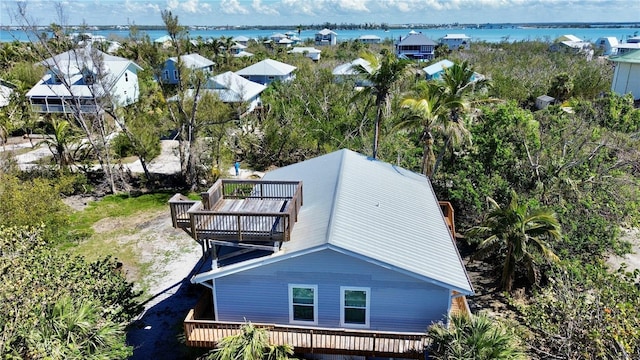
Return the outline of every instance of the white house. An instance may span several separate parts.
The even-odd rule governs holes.
[[[319,46],[330,45],[336,45],[337,43],[337,36],[338,34],[331,30],[326,28],[322,30],[315,34],[315,44]]]
[[[361,35],[357,40],[362,43],[367,44],[377,44],[381,42],[381,38],[379,36],[373,35]]]
[[[267,87],[261,84],[250,81],[235,73],[229,71],[209,78],[204,87],[206,90],[217,94],[221,101],[225,103],[235,104],[246,103],[247,105],[246,111],[250,113],[260,102],[260,95]]]
[[[275,43],[277,43],[284,39],[288,39],[287,35],[280,33],[275,33],[269,36],[270,41],[271,40]]]
[[[466,48],[470,45],[471,39],[470,37],[464,34],[447,34],[439,40],[440,44],[446,45],[453,50],[462,48]]]
[[[248,37],[240,35],[233,38],[232,39],[233,42],[246,46],[247,46],[250,39]]]
[[[139,89],[137,72],[143,69],[131,60],[107,54],[91,47],[86,47],[68,51],[45,60],[39,64],[47,68],[47,72],[39,82],[27,92],[26,96],[29,100],[33,111],[43,113],[73,113],[77,111],[88,113],[98,113],[103,111],[105,107],[115,107],[126,106],[137,101],[139,96]]]
[[[212,61],[196,53],[183,55],[179,58],[183,67],[194,71],[198,70],[207,73],[213,73],[215,63]],[[165,61],[161,74],[161,79],[164,84],[177,84],[179,80],[178,57],[172,57]]]
[[[172,46],[172,40],[170,36],[168,35],[164,35],[154,40],[154,44],[161,46],[164,48],[168,48],[168,47]]]
[[[602,37],[597,39],[595,43],[595,47],[603,51],[603,55],[607,56],[612,55],[616,55],[617,53],[617,48],[618,42],[617,38],[613,37]]]
[[[623,55],[632,51],[639,50],[640,50],[640,36],[635,37],[626,38],[628,39],[626,41],[622,43],[618,43],[616,46],[617,51],[616,54],[619,55]]]
[[[0,107],[2,107],[7,106],[10,102],[11,96],[15,88],[15,86],[14,85],[0,79]]]
[[[320,60],[321,52],[322,51],[313,47],[294,47],[287,53],[291,54],[300,54],[314,61],[316,61]]]
[[[613,56],[608,59],[615,63],[615,69],[611,89],[615,93],[622,95],[629,93],[633,96],[634,100],[640,99],[640,50],[627,53],[623,55]]]
[[[366,59],[358,58],[348,63],[342,64],[337,66],[333,69],[332,73],[336,82],[341,82],[347,79],[354,79],[356,87],[370,86],[370,83],[363,78],[366,76],[355,69],[360,66],[363,70],[369,74],[371,74],[374,70],[370,63]]]
[[[235,73],[251,81],[267,85],[275,81],[280,81],[284,82],[292,80],[295,77],[293,73],[297,67],[270,59],[266,59],[242,69]]]
[[[588,53],[592,48],[592,44],[577,37],[573,35],[563,35],[557,39],[550,47],[550,51],[568,51],[581,52]]]

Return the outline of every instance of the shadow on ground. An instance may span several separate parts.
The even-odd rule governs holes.
[[[189,280],[195,273],[200,272],[203,265],[207,260],[201,258],[185,278],[178,282],[169,286],[147,301],[145,305],[145,312],[129,325],[127,336],[127,343],[134,347],[134,353],[130,360],[145,360],[152,359],[156,360],[195,359],[204,354],[207,350],[187,347],[184,343],[183,321],[190,309],[194,307],[205,288],[198,285],[191,284]]]

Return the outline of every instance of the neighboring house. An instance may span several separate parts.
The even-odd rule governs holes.
[[[338,34],[331,30],[326,28],[322,30],[315,34],[315,45],[319,46],[332,45],[336,45],[337,43],[337,36]]]
[[[235,73],[251,81],[266,85],[270,84],[271,82],[278,81],[286,82],[292,80],[295,76],[293,71],[297,68],[294,66],[270,59],[266,59],[235,72]]]
[[[626,43],[619,43],[616,47],[617,51],[616,52],[617,55],[624,55],[631,52],[638,50],[640,50],[640,43],[630,43],[624,42]]]
[[[280,33],[275,33],[275,34],[270,35],[268,39],[273,41],[274,43],[278,43],[282,40],[284,39],[288,39],[287,35]]]
[[[317,49],[313,47],[294,47],[287,53],[291,54],[300,54],[314,61],[316,61],[320,60],[321,54],[321,50]]]
[[[634,100],[640,99],[640,50],[636,50],[623,55],[613,56],[608,59],[615,63],[615,67],[611,90],[617,94],[624,95],[628,93],[632,94]]]
[[[254,56],[254,54],[243,50],[233,55],[233,57],[239,58],[246,57],[250,57]]]
[[[358,41],[365,44],[377,44],[381,42],[381,38],[379,36],[373,35],[363,35],[359,37],[358,37],[357,41]]]
[[[0,79],[0,107],[4,107],[8,105],[10,103],[11,97],[11,96],[16,88],[16,86],[10,83]]]
[[[154,44],[161,46],[164,48],[168,48],[171,47],[173,43],[171,37],[168,35],[164,35],[154,40]]]
[[[567,51],[580,52],[587,53],[592,50],[592,44],[577,37],[573,35],[564,35],[560,37],[549,47],[550,51]]]
[[[633,36],[635,37],[631,37],[627,38],[626,43],[640,43],[640,36]]]
[[[231,52],[234,56],[240,53],[245,51],[247,48],[247,46],[239,43],[233,43],[235,44],[231,46]]]
[[[425,72],[427,80],[440,79],[445,70],[455,64],[453,62],[445,59],[423,68],[422,70]]]
[[[215,63],[212,61],[196,53],[179,56],[183,67],[192,71],[196,71],[197,70],[202,71],[208,74],[213,72]],[[180,78],[178,66],[178,57],[172,57],[165,61],[161,74],[161,81],[165,84],[177,84]]]
[[[250,81],[232,72],[229,71],[209,78],[203,88],[207,91],[215,93],[222,102],[230,104],[247,104],[246,109],[241,110],[241,115],[246,112],[252,112],[260,102],[260,95],[267,87],[261,84]]]
[[[447,34],[439,40],[440,44],[447,45],[449,49],[454,50],[462,48],[468,48],[471,42],[471,38],[464,34]]]
[[[615,55],[617,54],[617,45],[619,44],[617,38],[613,37],[602,37],[597,39],[595,43],[595,48],[602,50],[604,56]]]
[[[233,38],[232,41],[238,44],[240,44],[244,46],[247,46],[250,39],[248,37],[240,35]]]
[[[347,79],[354,79],[355,85],[356,87],[360,87],[369,86],[370,84],[365,78],[364,74],[362,74],[355,69],[355,67],[360,66],[368,73],[371,74],[374,70],[371,65],[366,59],[358,58],[348,63],[339,65],[333,69],[332,73],[336,81],[337,82],[341,82]]]
[[[426,67],[422,69],[426,75],[426,80],[436,80],[441,79],[446,69],[454,65],[454,63],[446,59],[444,59]],[[479,81],[485,79],[485,76],[474,71],[469,81],[474,82]]]
[[[187,346],[212,347],[224,336],[237,332],[238,326],[247,321],[268,329],[273,344],[290,343],[298,354],[328,354],[425,359],[426,329],[435,322],[447,322],[450,312],[470,313],[464,296],[473,294],[473,289],[453,237],[451,204],[438,202],[429,179],[417,173],[346,150],[342,150],[268,172],[262,181],[220,180],[196,202],[178,194],[169,201],[175,226],[182,227],[201,243],[212,258],[212,268],[193,276],[190,281],[210,289],[211,294],[187,315],[184,324]]]
[[[39,82],[27,92],[26,96],[29,100],[33,111],[41,113],[73,113],[77,111],[88,113],[101,113],[105,107],[113,108],[128,105],[137,101],[139,96],[139,89],[137,72],[143,69],[131,60],[107,54],[91,47],[86,47],[68,51],[45,60],[38,64],[47,67],[47,72]]]
[[[412,30],[406,37],[399,39],[395,46],[396,48],[396,54],[398,57],[418,60],[432,60],[435,56],[435,49],[436,43],[421,33],[416,32]]]
[[[294,42],[294,41],[288,38],[285,38],[273,43],[277,44],[278,46],[285,47],[291,47]]]
[[[294,46],[302,42],[302,39],[296,36],[295,35],[291,36],[288,35],[290,40],[292,41],[292,45],[294,45]]]
[[[616,46],[617,51],[616,55],[623,55],[636,50],[640,50],[640,37],[637,36],[635,37],[626,38],[628,39],[626,41],[622,43],[618,43]]]

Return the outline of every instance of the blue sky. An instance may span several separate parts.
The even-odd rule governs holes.
[[[69,26],[85,22],[90,25],[124,25],[131,23],[142,25],[161,25],[160,10],[167,9],[178,15],[180,23],[184,25],[286,25],[334,23],[364,23],[369,22],[395,24],[422,23],[433,24],[456,23],[551,22],[640,22],[640,0],[64,0],[60,1],[46,0],[18,0],[27,3],[28,15],[40,24],[60,23],[54,7],[55,2],[62,4]],[[18,25],[11,15],[17,9],[15,1],[2,0],[0,7],[0,25]]]

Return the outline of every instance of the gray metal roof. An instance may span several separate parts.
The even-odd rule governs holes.
[[[191,54],[181,55],[180,58],[185,67],[192,69],[201,69],[216,65],[215,63],[201,55],[196,53]],[[171,57],[170,60],[176,62],[177,62],[177,57]]]
[[[437,45],[437,43],[431,39],[427,37],[421,33],[419,33],[412,31],[404,38],[397,44],[400,46],[414,46],[433,45]]]
[[[456,247],[443,218],[440,208],[429,181],[426,177],[396,166],[369,158],[349,150],[342,150],[275,170],[266,174],[264,180],[302,180],[304,202],[289,241],[283,244],[281,250],[268,257],[242,262],[195,276],[192,281],[201,282],[265,264],[328,248],[345,253],[465,294],[472,294],[473,290]]]
[[[357,75],[359,74],[355,67],[360,64],[370,75],[373,70],[370,63],[366,59],[358,58],[346,64],[342,64],[334,68],[332,72],[333,75]]]
[[[244,76],[259,75],[270,76],[282,76],[287,75],[293,72],[297,68],[291,65],[274,60],[270,59],[266,59],[235,72],[239,75]]]

